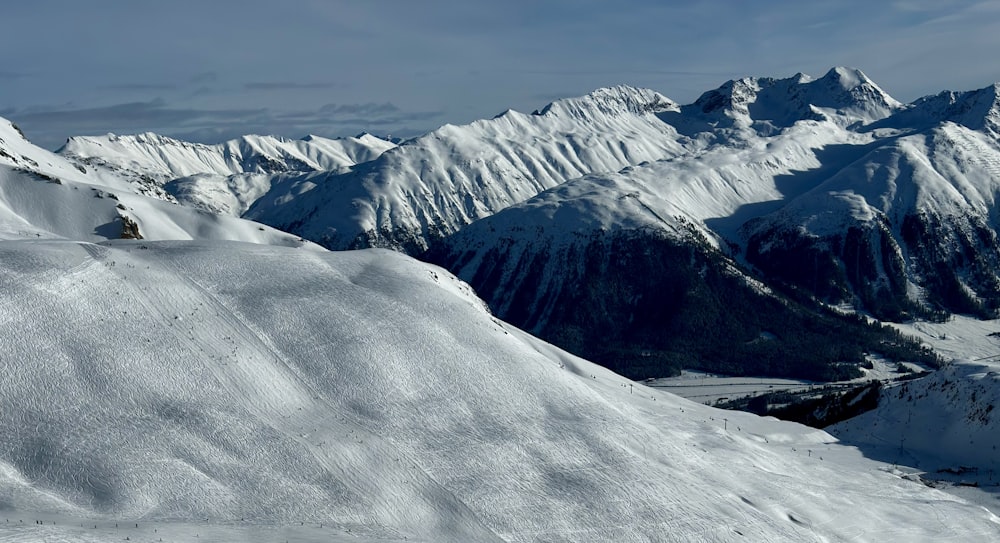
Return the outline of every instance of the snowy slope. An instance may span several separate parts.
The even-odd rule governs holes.
[[[147,538],[210,533],[221,539],[271,540],[276,528],[310,525],[300,540],[547,541],[886,541],[990,540],[1000,537],[1000,519],[985,510],[897,476],[815,430],[745,414],[717,411],[635,384],[533,338],[493,318],[466,286],[444,271],[388,251],[317,253],[294,249],[216,242],[88,243],[52,242],[0,242],[0,311],[3,378],[0,385],[0,496],[9,519],[47,519],[43,525],[0,524],[5,540],[101,540],[111,521],[156,528]],[[115,540],[137,532],[115,529]]]
[[[1000,365],[996,356],[1000,348],[1000,321],[976,321],[967,317],[957,317],[941,323],[915,322],[896,326],[920,338],[936,350],[955,359],[950,366],[929,376],[885,389],[877,409],[827,429],[840,438],[864,451],[866,456],[917,468],[924,479],[952,485],[976,485],[979,490],[965,486],[952,486],[949,490],[986,504],[995,503],[1000,477],[997,449],[1000,444],[1000,424],[996,407],[1000,401]]]
[[[878,409],[832,427],[829,431],[852,444],[872,450],[868,454],[874,457],[927,471],[933,479],[939,471],[969,468],[967,478],[987,482],[993,471],[993,482],[1000,482],[1000,457],[996,451],[1000,441],[1000,414],[993,412],[1000,401],[1000,365],[978,364],[966,360],[956,362],[947,368],[919,380],[895,386],[883,391]]]
[[[171,197],[155,184],[142,182],[134,183],[106,170],[90,167],[43,149],[29,142],[15,125],[6,119],[0,118],[0,165],[9,166],[14,169],[38,173],[56,179],[98,185],[115,190],[143,194],[170,201]]]
[[[272,173],[290,171],[334,170],[374,159],[383,152],[396,146],[392,142],[367,134],[349,138],[331,139],[312,135],[296,141],[270,136],[247,136],[213,145],[186,142],[151,133],[132,135],[83,136],[70,138],[58,153],[66,157],[112,170],[121,175],[147,175],[160,182],[196,174],[229,175],[243,173]]]
[[[147,187],[164,199],[215,213],[239,216],[259,197],[268,191],[277,182],[275,177],[287,172],[338,171],[353,165],[372,160],[388,149],[395,147],[395,143],[367,134],[351,137],[334,139],[312,136],[297,140],[251,135],[214,145],[207,145],[182,141],[151,133],[125,136],[112,135],[70,138],[58,152],[72,163],[125,179],[137,186]]]
[[[692,104],[683,106],[679,111],[663,114],[665,118],[685,133],[704,131],[728,133],[729,129],[739,132],[749,132],[765,136],[773,134],[802,120],[828,120],[842,126],[860,127],[883,119],[905,107],[886,93],[859,69],[836,67],[817,80],[800,73],[789,78],[749,77],[728,81],[718,88],[703,94]]]
[[[127,234],[127,223],[145,240],[177,239],[204,239],[231,240],[278,245],[319,247],[298,237],[261,224],[232,217],[220,216],[124,191],[118,192],[104,186],[70,182],[0,165],[0,239],[21,239],[54,238],[95,241],[120,238]]]
[[[809,287],[809,283],[825,285],[813,291],[832,302],[848,301],[886,318],[940,311],[992,315],[1000,305],[1000,279],[995,272],[1000,261],[997,196],[1000,192],[1000,138],[991,126],[1000,118],[1000,106],[991,88],[963,94],[964,102],[946,107],[931,107],[929,99],[886,121],[899,127],[912,120],[913,125],[900,135],[881,140],[866,156],[836,173],[825,182],[770,215],[747,224],[748,259],[771,276]],[[814,263],[814,267],[790,267],[789,261]],[[926,128],[929,111],[939,116],[937,122]],[[989,109],[983,105],[983,95],[991,96]]]
[[[159,187],[154,187],[160,194],[109,173],[73,163],[26,141],[8,121],[0,119],[0,239],[60,238],[93,241],[121,238],[128,224],[145,239],[214,239],[294,246],[307,245],[317,247],[297,237],[260,224],[232,217],[226,217],[162,201]]]
[[[245,216],[298,234],[333,248],[377,245],[419,252],[432,240],[561,183],[592,172],[613,172],[629,165],[685,153],[683,138],[655,115],[678,107],[672,101],[653,91],[622,86],[598,90],[584,97],[557,101],[530,116],[510,110],[494,118],[462,126],[447,125],[424,136],[410,140],[348,173],[313,177],[317,188],[289,200],[264,199],[252,207]]]

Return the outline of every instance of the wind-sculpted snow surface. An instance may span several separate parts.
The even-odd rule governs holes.
[[[312,539],[460,541],[828,541],[832,540],[983,541],[1000,537],[998,520],[985,510],[885,472],[820,431],[747,414],[716,411],[631,382],[536,339],[492,317],[467,287],[445,271],[384,250],[330,254],[235,243],[181,242],[94,244],[53,241],[0,243],[0,311],[3,376],[0,393],[0,498],[9,519],[60,518],[57,525],[0,524],[3,539],[27,541],[41,537],[94,542],[111,521],[157,527],[157,538],[201,530],[222,539],[268,540],[283,527],[312,526]]]

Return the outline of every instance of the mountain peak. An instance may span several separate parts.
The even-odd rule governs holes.
[[[1000,137],[1000,83],[995,83],[977,90],[959,92],[946,90],[936,95],[926,96],[915,101],[909,109],[886,120],[886,124],[892,126],[921,126],[932,125],[944,122],[952,122],[974,130],[982,130],[996,137]]]
[[[709,114],[717,111],[731,117],[735,115],[749,115],[749,104],[756,101],[758,92],[761,88],[760,84],[761,80],[753,77],[745,77],[740,79],[728,80],[716,89],[703,93],[694,103],[702,113]]]
[[[800,72],[789,78],[746,77],[727,81],[716,89],[704,93],[691,105],[684,109],[701,117],[708,116],[711,126],[719,127],[740,126],[754,126],[769,133],[776,127],[787,127],[801,120],[834,120],[840,124],[869,123],[886,117],[903,106],[882,90],[861,71],[853,68],[834,67],[818,80]]]
[[[821,79],[822,81],[836,82],[840,84],[844,89],[849,90],[864,84],[875,84],[860,69],[838,66],[830,69]]]
[[[534,111],[534,115],[568,116],[582,118],[591,118],[595,116],[616,116],[626,114],[640,115],[650,113],[658,113],[677,109],[678,105],[672,100],[653,90],[622,85],[600,88],[584,96],[558,100],[549,104],[540,111]]]
[[[890,96],[865,74],[860,69],[844,67],[835,67],[830,70],[820,79],[815,83],[822,83],[834,92],[833,98],[840,103],[840,107],[858,108],[874,114],[877,110],[880,115],[885,116],[893,110],[901,108],[902,104]]]

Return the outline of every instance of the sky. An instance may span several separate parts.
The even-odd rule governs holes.
[[[0,115],[18,124],[34,143],[55,150],[71,135],[152,132],[208,144],[252,133],[298,138],[310,134],[332,137],[368,132],[383,136],[412,137],[447,123],[462,124],[512,109],[528,113],[558,98],[583,95],[599,87],[621,84],[652,88],[683,104],[730,79],[746,76],[788,77],[800,72],[819,77],[834,66],[858,67],[890,94],[904,102],[945,90],[974,90],[1000,81],[1000,3],[958,0],[711,0],[678,2],[658,0],[379,0],[181,0],[136,2],[128,0],[35,0],[4,4],[0,45]]]

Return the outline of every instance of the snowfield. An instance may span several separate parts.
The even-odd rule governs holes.
[[[192,540],[517,541],[983,541],[1000,538],[1000,519],[984,509],[905,478],[817,430],[742,413],[717,411],[626,380],[494,319],[467,286],[443,270],[385,250],[337,253],[219,241],[89,243],[54,240],[0,242],[0,365],[0,498],[7,523],[0,524],[0,539],[12,541]]]

